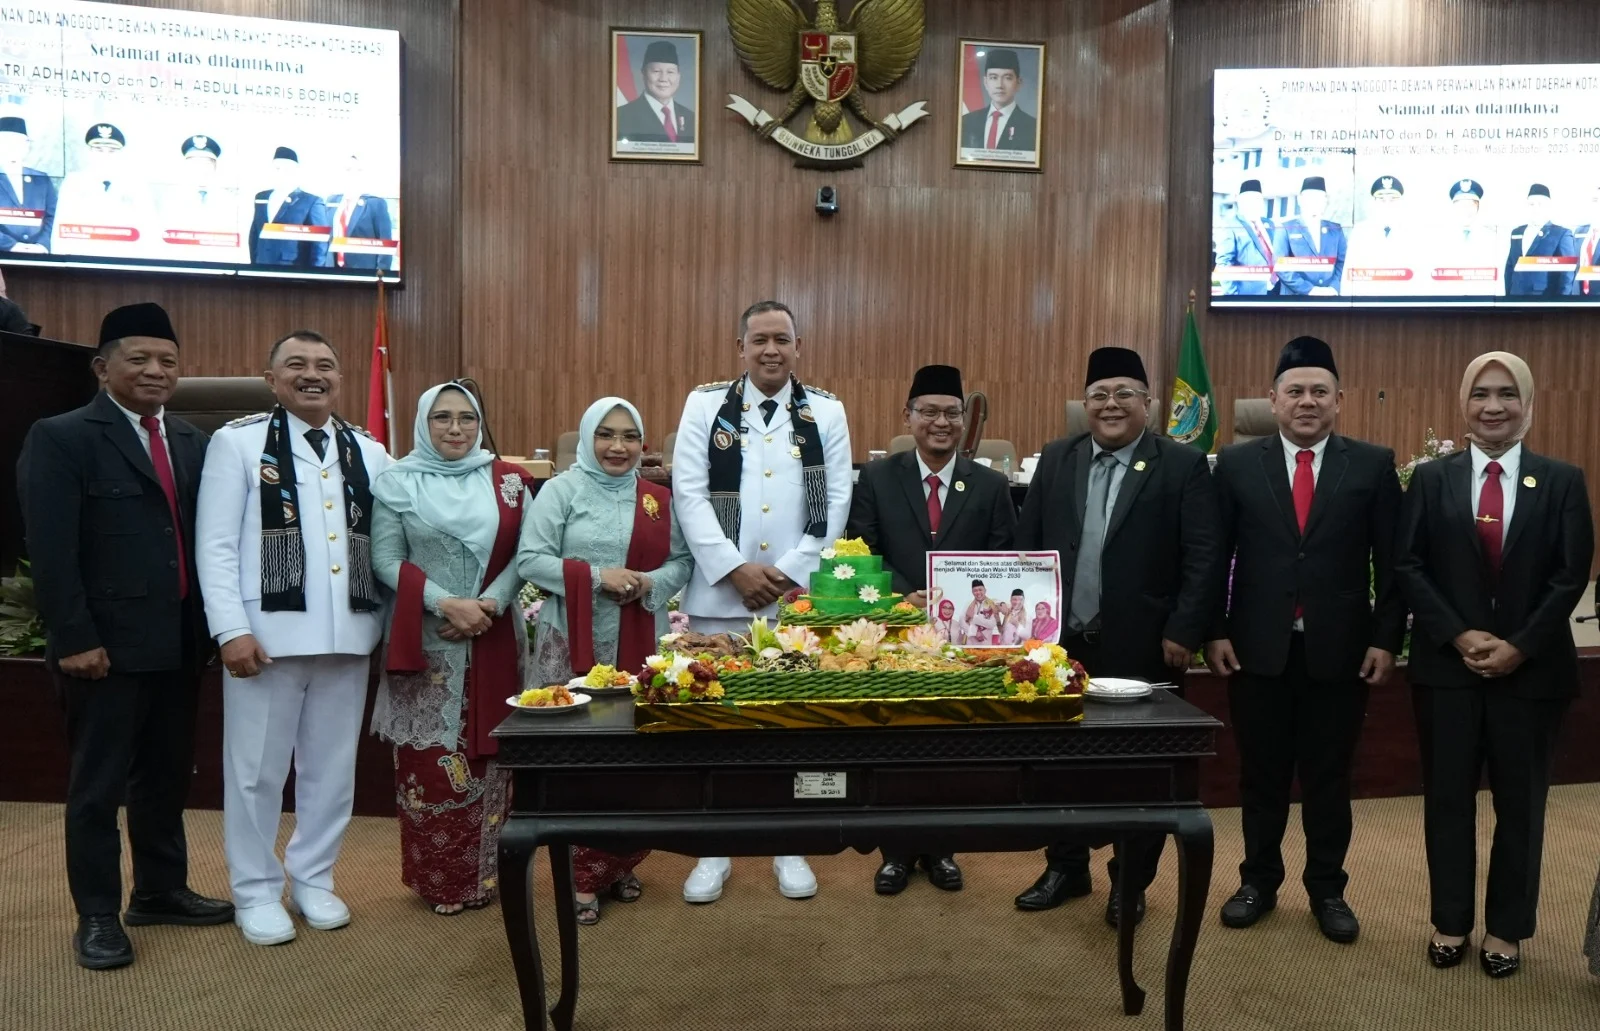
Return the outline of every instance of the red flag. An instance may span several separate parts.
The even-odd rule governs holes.
[[[617,51],[616,60],[616,77],[617,107],[637,99],[638,91],[626,36],[620,34],[616,36]]]
[[[988,106],[988,98],[982,84],[981,64],[978,57],[979,48],[974,46],[964,46],[963,50],[962,89],[962,98],[963,113],[969,113]]]
[[[369,376],[369,386],[365,427],[393,455],[391,426],[392,396],[383,273],[381,269],[377,272],[378,284],[375,325]]]

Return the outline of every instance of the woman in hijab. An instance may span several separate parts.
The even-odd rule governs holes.
[[[941,639],[955,643],[963,643],[956,637],[956,629],[954,621],[955,611],[954,603],[948,599],[940,599],[937,603],[936,615],[933,621],[933,628]]]
[[[1052,608],[1049,602],[1041,601],[1035,605],[1035,614],[1032,621],[1030,637],[1035,640],[1050,642],[1058,635],[1059,621],[1052,616]]]
[[[1414,616],[1409,672],[1420,740],[1425,792],[1425,831],[1434,932],[1427,951],[1434,967],[1455,967],[1469,951],[1475,911],[1475,799],[1481,773],[1486,765],[1496,818],[1486,890],[1484,934],[1479,944],[1480,966],[1492,978],[1506,977],[1519,970],[1521,944],[1535,932],[1547,790],[1558,727],[1580,684],[1569,618],[1586,587],[1594,543],[1590,507],[1581,469],[1530,451],[1522,441],[1532,424],[1535,394],[1533,376],[1524,361],[1508,352],[1489,352],[1469,364],[1459,390],[1470,448],[1417,467],[1405,496],[1397,554],[1396,574]]]
[[[643,422],[634,406],[622,398],[606,397],[594,402],[580,419],[576,466],[545,484],[534,501],[522,533],[517,562],[518,573],[550,595],[540,609],[536,639],[536,673],[543,684],[564,684],[601,663],[635,675],[670,628],[668,603],[688,581],[694,566],[671,506],[671,491],[637,476],[643,443]],[[591,925],[599,919],[599,892],[607,890],[615,901],[634,902],[642,890],[633,870],[648,852],[619,856],[577,846],[572,850],[578,922]]]
[[[527,496],[521,473],[483,448],[481,412],[475,399],[461,387],[448,382],[430,389],[419,399],[412,451],[373,481],[373,564],[377,578],[397,593],[388,634],[386,669],[375,706],[372,731],[394,744],[403,881],[443,916],[485,906],[494,899],[497,839],[506,804],[506,778],[490,761],[496,746],[489,734],[508,712],[505,699],[519,692],[525,640],[516,599],[521,583],[513,562]]]

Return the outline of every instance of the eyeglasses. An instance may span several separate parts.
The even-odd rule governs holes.
[[[594,434],[596,441],[610,443],[619,439],[619,435],[615,431],[608,428],[597,428]],[[622,432],[620,438],[626,444],[637,444],[642,442],[642,436],[636,429]]]
[[[474,413],[463,413],[459,415],[453,415],[447,412],[437,412],[430,415],[429,420],[432,425],[441,429],[447,429],[454,424],[465,430],[475,429],[479,424],[480,420],[478,415]]]
[[[924,421],[932,422],[936,421],[941,417],[952,423],[961,422],[964,416],[964,408],[960,407],[940,408],[927,407],[912,409]]]
[[[1148,391],[1131,388],[1121,388],[1113,392],[1098,390],[1087,393],[1084,398],[1088,404],[1096,406],[1104,406],[1108,401],[1115,399],[1119,405],[1125,405],[1137,398],[1146,398],[1150,396]]]

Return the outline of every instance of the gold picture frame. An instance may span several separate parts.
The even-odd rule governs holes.
[[[1007,41],[963,38],[957,41],[956,109],[958,113],[954,136],[955,167],[987,170],[1041,172],[1045,123],[1043,104],[1046,68],[1046,45],[1042,42]],[[988,66],[992,59],[998,62],[992,84]],[[1009,98],[1002,109],[995,104],[1005,98],[1009,79]]]
[[[610,158],[617,161],[701,162],[702,65],[702,31],[657,29],[611,28],[611,53]],[[670,55],[672,73],[666,60],[645,60]],[[671,125],[666,124],[670,107]]]

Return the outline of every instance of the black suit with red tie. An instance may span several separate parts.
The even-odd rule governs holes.
[[[1318,473],[1305,463],[1304,497],[1298,499],[1282,435],[1272,436],[1227,448],[1219,455],[1214,475],[1222,514],[1223,544],[1217,582],[1231,585],[1223,617],[1214,627],[1209,639],[1230,639],[1241,668],[1229,682],[1230,718],[1240,751],[1240,789],[1245,858],[1240,867],[1241,883],[1274,897],[1285,875],[1280,846],[1288,820],[1292,784],[1299,775],[1307,856],[1303,882],[1314,905],[1342,896],[1348,878],[1342,866],[1351,835],[1349,767],[1365,714],[1368,687],[1359,674],[1368,648],[1400,653],[1406,613],[1392,577],[1395,531],[1401,496],[1392,450],[1335,434],[1327,437]]]
[[[166,416],[165,454],[170,477],[163,477],[127,415],[102,391],[88,406],[35,423],[25,440],[17,474],[29,555],[50,661],[104,647],[109,657],[109,674],[99,681],[58,674],[71,752],[66,815],[66,854],[70,889],[80,915],[117,913],[122,905],[117,812],[125,801],[136,891],[162,892],[187,886],[187,861],[182,815],[190,778],[199,671],[211,651],[192,548],[197,495],[207,436],[183,420]]]
[[[1397,578],[1414,614],[1409,669],[1423,761],[1426,834],[1433,922],[1440,934],[1469,935],[1474,925],[1476,791],[1486,766],[1496,817],[1485,904],[1485,930],[1503,939],[1516,942],[1533,935],[1538,896],[1546,793],[1560,719],[1579,689],[1577,655],[1568,619],[1587,586],[1593,551],[1593,526],[1583,471],[1521,447],[1514,478],[1496,502],[1482,472],[1478,506],[1474,507],[1473,459],[1469,450],[1418,467],[1406,494],[1398,542]],[[1526,658],[1509,676],[1486,678],[1466,665],[1453,642],[1468,630],[1483,630],[1514,645]],[[1498,566],[1484,528],[1501,525],[1505,493],[1515,490],[1509,525],[1504,526]]]

